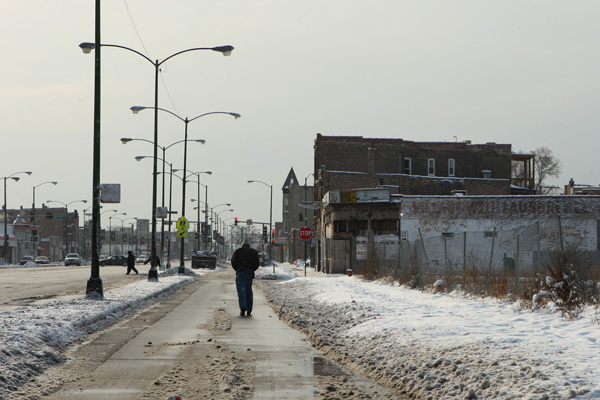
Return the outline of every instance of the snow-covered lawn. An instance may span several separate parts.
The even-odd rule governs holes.
[[[514,304],[488,299],[468,299],[457,293],[434,294],[378,282],[368,282],[357,276],[323,275],[307,278],[299,271],[300,277],[281,282],[263,281],[265,289],[281,317],[308,334],[314,344],[343,365],[412,397],[438,399],[600,399],[600,327],[597,323],[597,309],[588,309],[575,321],[564,321],[559,311],[551,308],[540,311],[518,310]]]

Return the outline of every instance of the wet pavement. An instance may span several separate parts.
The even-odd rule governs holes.
[[[171,303],[164,315],[148,318],[148,326],[138,332],[124,332],[116,329],[88,345],[88,354],[105,358],[102,363],[83,379],[65,387],[53,395],[51,399],[69,399],[94,400],[115,398],[122,399],[135,399],[177,363],[186,343],[211,340],[215,333],[208,330],[216,309],[228,314],[231,321],[230,332],[217,338],[235,353],[254,352],[255,362],[253,385],[253,399],[302,399],[317,398],[320,389],[317,377],[331,375],[350,375],[313,348],[303,334],[289,327],[275,315],[259,289],[254,289],[254,309],[251,317],[239,316],[233,271],[214,271],[199,279],[197,283],[188,286],[181,293],[166,301]],[[372,387],[372,383],[352,376],[357,386]],[[150,343],[153,351],[148,349]]]

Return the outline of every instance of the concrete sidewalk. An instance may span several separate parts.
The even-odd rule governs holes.
[[[254,309],[252,317],[239,317],[233,271],[217,271],[201,278],[199,282],[187,286],[181,293],[165,302],[172,302],[170,310],[138,332],[127,332],[117,329],[109,331],[84,347],[83,353],[91,357],[106,357],[103,363],[81,379],[67,385],[49,399],[68,399],[95,400],[116,398],[121,399],[132,399],[141,394],[177,363],[180,354],[187,343],[194,341],[204,342],[215,335],[205,329],[218,307],[231,315],[231,333],[219,337],[219,341],[226,343],[234,353],[246,353],[250,347],[256,354],[256,364],[254,380],[254,399],[302,399],[313,398],[319,387],[313,372],[314,359],[322,357],[301,334],[280,321],[270,308],[260,290],[254,289]]]

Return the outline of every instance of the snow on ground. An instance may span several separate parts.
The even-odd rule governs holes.
[[[368,282],[356,276],[315,274],[308,278],[301,277],[281,282],[264,281],[262,285],[280,317],[307,334],[315,346],[343,365],[410,397],[438,399],[600,399],[600,326],[598,322],[598,310],[590,309],[574,321],[564,321],[557,310],[549,309],[535,312],[517,309],[514,304],[490,299],[468,299],[457,293],[432,294],[380,282]]]
[[[575,321],[566,321],[553,309],[534,312],[516,309],[513,304],[487,299],[467,299],[458,294],[431,294],[379,282],[364,281],[359,276],[325,275],[310,271],[306,278],[303,270],[284,264],[279,266],[259,268],[257,278],[281,318],[306,333],[316,346],[348,369],[358,372],[411,397],[422,399],[600,399],[600,325],[594,322],[597,317],[596,310],[589,310]],[[172,276],[161,275],[159,282],[140,281],[105,293],[104,300],[79,299],[25,307],[0,314],[0,397],[57,362],[63,361],[66,347],[83,340],[88,333],[104,328],[170,294],[196,278],[176,275],[178,268],[172,268]]]
[[[0,398],[4,398],[3,393],[10,392],[54,364],[64,361],[66,348],[70,345],[80,342],[90,333],[110,326],[126,316],[170,295],[181,287],[194,281],[193,277],[176,275],[178,268],[172,268],[169,275],[161,275],[159,282],[139,281],[123,287],[105,292],[103,300],[93,300],[84,298],[65,301],[54,301],[39,305],[18,308],[9,312],[0,313]],[[188,269],[187,274],[196,274]]]

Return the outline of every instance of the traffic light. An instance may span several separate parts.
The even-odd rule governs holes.
[[[234,220],[236,227],[238,224],[238,219],[236,216]]]
[[[271,234],[271,243],[274,244],[275,244],[275,229],[272,229]]]
[[[267,226],[265,225],[263,225],[263,241],[266,242],[267,242],[268,238],[267,233]]]

